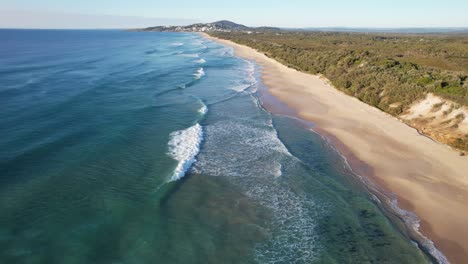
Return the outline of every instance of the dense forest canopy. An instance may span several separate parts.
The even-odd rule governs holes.
[[[255,34],[237,33],[212,33],[216,36],[250,46],[287,65],[298,70],[315,74],[322,74],[326,77],[339,89],[389,113],[396,115],[400,114],[413,102],[430,92],[463,105],[468,105],[468,35],[415,35],[310,32],[282,32],[280,33],[259,33]]]
[[[290,67],[307,73],[321,74],[330,80],[335,87],[352,96],[395,116],[401,116],[417,101],[426,97],[429,92],[455,103],[450,106],[450,111],[444,111],[446,116],[452,110],[468,105],[468,35],[440,34],[411,35],[407,34],[378,34],[323,32],[296,32],[282,31],[278,32],[243,33],[239,32],[211,32],[215,36],[249,46]],[[462,131],[457,131],[459,123],[466,117],[459,114],[454,119],[441,122],[434,122],[431,116],[420,118],[416,120],[402,120],[416,127],[419,131],[459,149],[468,151],[468,135]],[[440,106],[435,104],[433,110]]]

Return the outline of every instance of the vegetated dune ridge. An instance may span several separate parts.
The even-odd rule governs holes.
[[[461,150],[465,155],[468,151],[468,133],[460,128],[459,123],[468,122],[468,116],[456,110],[462,107],[468,107],[468,55],[468,35],[464,34],[376,34],[321,32],[282,31],[274,33],[255,32],[251,34],[236,32],[213,32],[212,35],[251,47],[287,66],[309,74],[320,74],[326,77],[337,89],[385,112],[402,119],[406,123],[416,128],[421,132],[439,141]],[[441,107],[442,103],[430,105],[434,110],[445,108],[437,118],[432,115],[409,119],[404,118],[413,105],[425,100],[428,94],[433,94],[445,102],[446,107]]]
[[[333,88],[326,79],[319,76],[303,73],[285,66],[253,49],[230,41],[214,38],[204,34],[208,38],[233,47],[236,55],[254,61],[262,67],[262,78],[270,93],[295,111],[298,117],[315,123],[318,129],[336,140],[336,145],[350,161],[352,167],[358,173],[374,182],[383,189],[392,193],[396,196],[400,208],[415,213],[420,219],[420,230],[423,235],[434,241],[435,245],[448,259],[452,263],[463,263],[468,257],[468,187],[468,158],[460,156],[458,152],[425,136],[391,116]],[[360,166],[354,166],[352,160],[363,162],[370,167],[365,169]],[[437,250],[433,249],[432,255],[437,255]],[[439,260],[443,261],[445,256],[440,256]]]

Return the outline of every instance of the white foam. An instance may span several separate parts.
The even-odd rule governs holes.
[[[192,58],[199,58],[199,54],[197,53],[195,54],[180,54],[177,56]]]
[[[244,70],[245,70],[248,76],[247,79],[252,85],[257,83],[257,81],[255,77],[255,65],[252,61],[246,60],[247,65]]]
[[[175,181],[181,179],[190,168],[195,161],[196,161],[195,157],[199,152],[201,143],[203,139],[203,130],[201,125],[197,124],[189,128],[184,130],[176,131],[170,134],[170,140],[168,144],[169,148],[168,154],[174,159],[178,161],[177,165],[172,176],[170,177],[169,181]]]
[[[323,213],[325,208],[318,204],[312,199],[306,195],[297,193],[287,188],[276,186],[270,186],[266,188],[258,186],[250,190],[247,195],[256,199],[264,206],[268,208],[274,212],[273,225],[277,227],[274,234],[270,234],[266,242],[258,244],[254,247],[255,258],[258,263],[313,263],[317,258],[322,249],[319,240],[320,238],[317,232],[317,221]]]
[[[261,175],[271,179],[279,176],[280,166],[282,157],[294,158],[278,137],[276,130],[268,126],[262,126],[258,127],[240,123],[243,121],[230,121],[226,120],[208,126],[204,129],[211,140],[206,142],[205,152],[201,154],[195,166],[197,172],[209,174],[215,176],[220,176],[243,177],[250,174]],[[230,151],[222,151],[218,148],[225,148]],[[246,151],[250,155],[245,155]]]
[[[185,43],[177,42],[173,42],[175,43],[171,43],[170,46],[178,47],[179,46],[183,46],[184,44]]]
[[[235,91],[238,92],[243,92],[251,86],[250,84],[240,84],[242,85],[238,85],[231,87],[230,88],[230,89]]]
[[[249,93],[255,93],[257,89],[256,88],[257,80],[255,77],[255,65],[252,61],[245,60],[246,65],[241,70],[241,71],[244,76],[241,83],[236,83],[229,87],[229,89],[238,92],[246,92],[250,87]]]
[[[208,111],[208,107],[201,101],[202,106],[201,107],[198,111],[200,114],[205,115]]]
[[[203,68],[199,68],[195,74],[194,73],[195,79],[199,79],[205,75],[204,69]]]
[[[374,200],[378,201],[379,203],[384,202],[380,199],[385,199],[386,204],[390,206],[392,211],[397,214],[407,227],[417,234],[420,245],[433,257],[436,259],[437,263],[442,264],[448,264],[450,263],[444,254],[435,246],[434,242],[422,234],[420,230],[420,221],[418,217],[415,213],[403,209],[399,206],[397,198],[391,193],[386,192],[380,188],[372,181],[367,177],[365,177],[354,172],[346,157],[332,144],[328,138],[324,136],[317,133],[316,131],[312,130],[316,134],[321,136],[322,139],[326,142],[328,146],[341,156],[344,163],[344,167],[365,184],[366,188],[368,188]],[[378,198],[376,193],[380,194]]]
[[[310,263],[317,258],[320,252],[319,234],[317,230],[317,221],[323,214],[324,208],[322,204],[317,203],[313,197],[305,193],[298,192],[289,186],[286,181],[279,180],[283,172],[296,167],[300,168],[295,160],[278,137],[276,132],[270,126],[248,123],[242,124],[242,120],[222,121],[206,126],[206,135],[208,139],[194,167],[195,172],[213,176],[224,177],[241,189],[246,196],[251,198],[272,212],[271,226],[267,227],[265,232],[267,236],[264,242],[257,244],[253,249],[257,263]]]
[[[235,85],[229,88],[230,89],[239,92],[244,92],[248,89],[251,88],[253,89],[249,90],[250,93],[254,93],[256,92],[256,88],[257,80],[255,77],[255,64],[252,62],[248,60],[244,60],[246,64],[246,65],[242,70],[242,71],[245,76],[242,83],[238,84]]]
[[[276,161],[275,162],[275,167],[273,171],[274,178],[275,177],[281,177],[282,175],[282,164],[280,162]]]
[[[196,62],[194,63],[202,64],[206,63],[206,60],[202,58],[193,62]]]
[[[406,225],[410,227],[414,231],[422,238],[421,245],[423,248],[429,252],[431,256],[435,258],[439,264],[448,264],[450,263],[444,254],[435,246],[434,242],[422,234],[420,230],[420,221],[418,217],[415,213],[405,210],[399,207],[398,200],[395,198],[390,200],[390,205],[392,209],[402,218]]]
[[[208,139],[203,150],[197,158],[193,168],[194,172],[213,176],[224,177],[237,186],[249,197],[256,201],[271,212],[271,226],[265,228],[266,241],[258,244],[254,248],[254,256],[258,263],[310,263],[316,259],[321,250],[317,228],[317,222],[324,213],[325,208],[322,203],[317,203],[312,195],[300,192],[288,185],[288,181],[280,180],[281,175],[291,169],[302,168],[279,138],[276,131],[272,125],[270,118],[262,120],[257,119],[251,120],[240,118],[232,120],[227,119],[206,126],[204,130]]]

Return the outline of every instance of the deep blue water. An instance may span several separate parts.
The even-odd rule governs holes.
[[[342,159],[321,137],[305,128],[301,123],[288,117],[272,115],[263,108],[256,92],[263,87],[259,79],[260,69],[253,63],[235,57],[230,48],[212,42],[196,34],[180,33],[150,33],[113,31],[0,30],[0,263],[355,263],[426,263],[428,258],[389,221],[368,194],[351,181],[351,173]]]

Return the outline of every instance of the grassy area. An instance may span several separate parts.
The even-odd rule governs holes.
[[[414,101],[423,97],[429,92],[454,101],[462,105],[468,105],[468,84],[466,80],[468,75],[468,35],[407,35],[385,34],[331,33],[308,32],[284,32],[280,33],[260,33],[256,34],[234,33],[212,33],[215,36],[252,47],[293,68],[314,74],[322,74],[326,77],[339,89],[350,95],[354,96],[367,103],[394,115],[400,114],[410,106]]]

